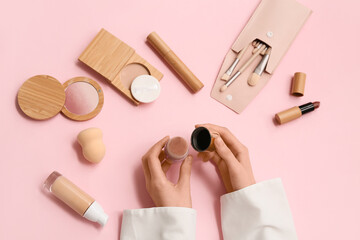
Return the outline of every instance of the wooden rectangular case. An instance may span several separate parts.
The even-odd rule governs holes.
[[[298,33],[310,15],[312,11],[294,0],[262,0],[245,27],[240,34],[226,55],[211,92],[211,97],[228,107],[237,113],[240,113],[262,89],[270,79],[271,75],[278,65]],[[240,51],[256,39],[261,40],[271,47],[271,52],[269,60],[264,72],[256,86],[252,86],[248,85],[247,81],[261,59],[260,55],[224,92],[220,92],[220,88],[224,85],[225,81],[221,80],[222,76],[232,63]],[[240,67],[251,55],[251,51],[247,51],[233,73],[235,73]]]
[[[85,64],[106,78],[110,83],[127,97],[136,105],[140,103],[135,99],[134,99],[128,86],[127,88],[121,78],[121,70],[129,64],[139,64],[146,68],[149,74],[160,80],[163,76],[163,74],[151,65],[144,59],[135,52],[135,50],[128,45],[102,28],[100,31],[83,52],[78,59]]]

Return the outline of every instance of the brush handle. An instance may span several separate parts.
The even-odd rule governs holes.
[[[250,44],[248,46],[240,51],[235,60],[226,72],[225,74],[229,75],[230,77],[232,73],[239,62],[244,55],[248,48],[249,48]]]
[[[247,46],[238,54],[237,59],[241,60],[241,59],[244,55],[247,50],[251,44],[251,43]]]
[[[238,71],[234,74],[234,76],[229,79],[225,84],[226,88],[227,87],[232,84],[235,80],[241,73],[242,72]]]
[[[263,45],[259,48],[261,49],[259,49],[249,58],[247,62],[245,62],[243,66],[239,69],[240,74],[241,73],[246,70],[246,69],[255,59],[261,52],[265,49],[266,45]]]
[[[234,74],[234,76],[229,79],[225,84],[227,87],[233,83],[236,79],[255,59],[263,50],[266,46],[264,45],[250,57],[247,62],[245,62],[243,66]]]
[[[225,74],[230,76],[234,70],[237,65],[239,61],[239,58],[236,58],[235,60],[229,68],[225,73]]]
[[[259,48],[265,44],[262,43],[260,43],[256,45],[252,52],[253,55],[258,49],[261,49]]]

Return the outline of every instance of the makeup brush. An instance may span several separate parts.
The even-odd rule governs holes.
[[[248,84],[251,86],[255,86],[260,78],[262,74],[264,71],[269,59],[269,56],[271,52],[271,48],[267,48],[264,55],[259,63],[252,74],[250,76],[248,80]]]
[[[266,52],[268,48],[267,46],[260,54],[261,55],[265,55]]]
[[[266,45],[262,45],[248,60],[244,64],[225,84],[220,88],[220,92],[221,92],[225,91],[228,87],[228,86],[232,84],[242,72],[246,70],[246,69],[255,59],[261,52],[265,49]]]
[[[260,49],[260,47],[264,44],[262,42],[258,42],[252,52],[253,55],[258,49]]]
[[[244,54],[247,50],[250,45],[250,43],[248,46],[241,50],[230,67],[229,68],[224,74],[221,78],[221,80],[227,81],[230,77],[235,68],[243,56]]]

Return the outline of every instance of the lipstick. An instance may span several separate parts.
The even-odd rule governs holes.
[[[311,112],[320,107],[320,102],[316,101],[317,102],[310,102],[300,106],[298,106],[288,109],[276,114],[275,117],[276,120],[279,124],[283,124],[296,119],[309,112]]]

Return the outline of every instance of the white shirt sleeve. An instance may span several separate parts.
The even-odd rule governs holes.
[[[129,210],[125,210],[123,214],[122,227],[120,238],[120,240],[191,240],[195,240],[196,216],[196,211],[190,208],[172,207],[155,207],[157,208],[152,208]]]
[[[296,240],[297,238],[292,216],[282,183],[280,179],[274,179],[255,184],[240,190],[226,194],[221,197],[221,217],[223,234],[224,240]]]

